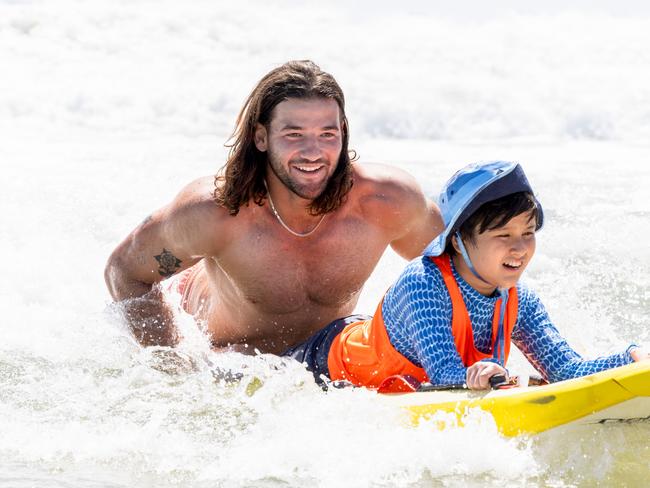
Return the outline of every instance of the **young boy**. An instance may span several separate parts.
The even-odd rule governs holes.
[[[594,373],[648,358],[648,354],[634,345],[621,353],[592,360],[582,359],[557,332],[537,295],[518,280],[535,253],[535,234],[543,225],[543,212],[520,165],[508,162],[492,162],[467,166],[455,174],[443,189],[439,201],[446,228],[425,250],[423,256],[412,261],[384,297],[373,318],[354,316],[333,322],[287,354],[306,364],[318,379],[322,374],[333,380],[346,380],[356,385],[376,388],[391,375],[410,375],[422,382],[428,381],[435,385],[465,385],[472,389],[487,389],[492,375],[507,375],[505,368],[511,343],[515,344],[547,381],[554,382]]]

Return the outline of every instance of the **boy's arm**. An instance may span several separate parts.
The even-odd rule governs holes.
[[[632,345],[625,351],[609,356],[586,360],[570,347],[566,340],[562,337],[552,323],[548,314],[538,296],[526,288],[521,288],[519,300],[520,305],[519,320],[512,334],[512,340],[531,363],[548,382],[555,382],[587,375],[628,364],[634,361],[630,351],[637,347]]]
[[[395,284],[386,295],[382,311],[387,327],[393,331],[392,341],[397,350],[423,368],[433,385],[465,385],[471,389],[490,389],[489,379],[493,376],[499,374],[507,375],[507,370],[495,363],[481,360],[466,369],[456,348],[451,326],[452,318],[452,306],[443,280],[436,272],[430,273],[422,270],[423,261],[417,260],[410,263]]]
[[[431,383],[436,385],[465,384],[467,371],[457,351],[451,331],[451,302],[444,294],[444,284],[441,278],[428,275],[424,276],[419,272],[420,268],[413,262],[403,273],[387,294],[384,300],[383,312],[385,321],[397,327],[403,328],[404,344],[394,344],[398,351],[418,363],[425,371]]]
[[[431,383],[435,385],[460,385],[465,384],[468,389],[481,390],[489,389],[491,377],[497,375],[507,375],[507,371],[500,365],[490,361],[478,361],[469,367],[465,367],[457,350],[450,325],[452,315],[451,306],[447,304],[448,310],[441,309],[439,302],[437,308],[427,308],[433,312],[428,314],[428,319],[422,316],[414,318],[414,336],[416,340],[416,350],[422,366],[426,371]],[[434,312],[444,310],[445,313]],[[427,306],[434,305],[430,302]]]
[[[451,311],[449,311],[449,320],[444,320],[440,313],[434,314],[427,319],[423,317],[413,317],[413,323],[414,331],[415,349],[422,366],[426,372],[431,383],[435,385],[461,385],[466,383],[467,377],[467,369],[464,365],[456,349],[450,326],[451,318]]]

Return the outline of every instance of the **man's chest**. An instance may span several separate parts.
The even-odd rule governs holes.
[[[233,285],[247,300],[279,313],[291,312],[308,305],[336,306],[347,303],[357,294],[371,273],[388,244],[385,237],[359,222],[350,222],[327,226],[326,221],[316,234],[305,238],[286,235],[284,228],[261,228],[249,233],[218,259],[218,265]]]

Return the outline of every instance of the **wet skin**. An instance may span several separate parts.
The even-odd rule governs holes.
[[[194,265],[195,271],[185,309],[205,325],[213,345],[218,348],[234,344],[247,344],[264,352],[279,353],[305,339],[331,321],[352,313],[363,285],[388,245],[407,260],[416,257],[441,230],[442,224],[437,207],[426,199],[414,179],[402,171],[387,166],[354,164],[354,185],[343,205],[326,216],[314,233],[306,237],[295,237],[284,228],[270,209],[268,199],[262,207],[251,202],[234,217],[213,202],[212,195],[214,178],[210,176],[198,179],[189,185],[167,206],[155,212],[123,241],[109,258],[105,274],[109,290],[115,300],[126,300],[130,304],[132,330],[143,345],[174,344],[177,340],[171,311],[153,285]],[[310,215],[308,205],[323,189],[336,166],[341,149],[341,124],[338,105],[330,99],[288,99],[275,107],[268,127],[258,126],[255,133],[255,145],[270,156],[267,165],[267,184],[276,209],[282,220],[295,232],[306,233],[315,228],[322,216]]]

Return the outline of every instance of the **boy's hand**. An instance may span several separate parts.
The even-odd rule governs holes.
[[[641,361],[648,360],[650,359],[650,353],[644,348],[638,348],[638,347],[631,350],[630,354],[635,362],[637,362]]]
[[[489,381],[492,376],[497,375],[503,375],[508,378],[507,370],[495,363],[486,361],[478,361],[467,369],[466,378],[466,384],[469,389],[476,390],[482,390],[489,389],[490,385]]]

